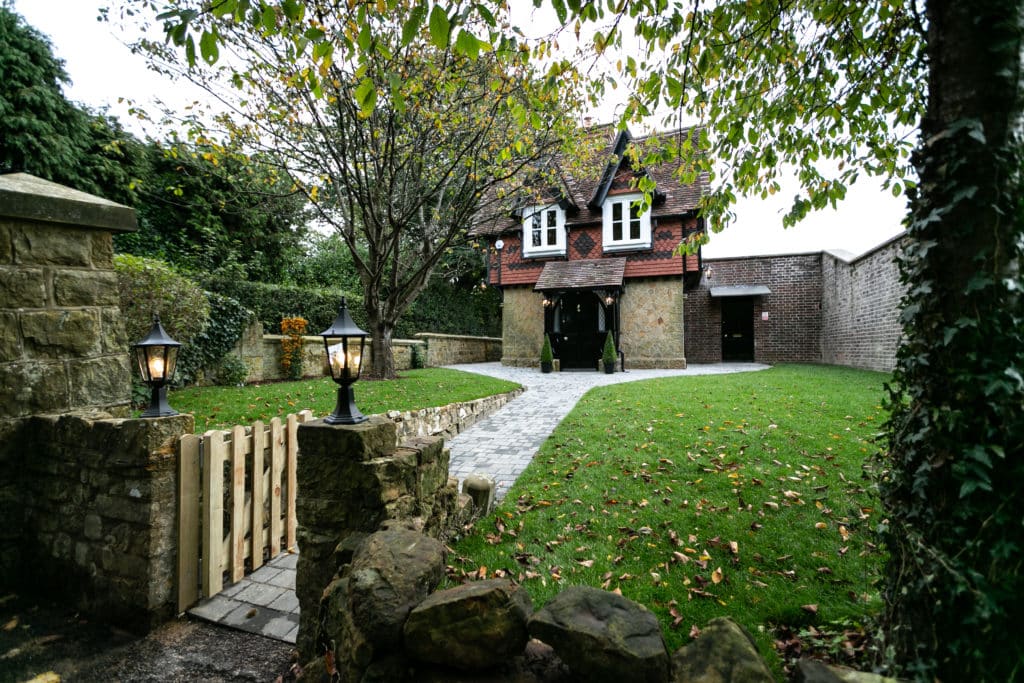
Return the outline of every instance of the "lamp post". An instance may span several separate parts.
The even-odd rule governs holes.
[[[329,328],[319,334],[323,339],[332,379],[339,385],[335,410],[323,420],[329,424],[359,424],[369,419],[355,406],[352,385],[359,379],[367,333],[356,326],[348,311],[345,297],[342,297],[337,317]]]
[[[132,346],[138,367],[144,383],[151,387],[152,391],[150,405],[141,415],[142,418],[171,416],[179,414],[167,404],[167,385],[174,374],[180,343],[169,337],[160,322],[158,313],[153,314],[153,326],[146,337]]]

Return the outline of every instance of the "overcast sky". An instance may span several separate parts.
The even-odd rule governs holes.
[[[131,99],[143,105],[158,97],[168,103],[182,107],[199,95],[185,83],[173,83],[147,69],[142,57],[132,54],[113,33],[112,24],[97,22],[98,10],[107,0],[15,0],[14,8],[28,23],[49,36],[57,56],[65,61],[65,67],[73,82],[65,94],[71,99],[94,108],[109,107],[112,114],[128,123],[127,106],[118,103],[119,98]],[[742,199],[736,207],[737,221],[722,232],[712,235],[711,243],[704,248],[704,255],[709,258],[745,255],[795,253],[837,248],[859,255],[899,233],[906,210],[904,197],[895,198],[872,180],[862,180],[851,188],[837,210],[827,209],[812,214],[795,228],[783,229],[781,219],[795,191],[785,188],[769,200]],[[611,108],[595,111],[595,121],[608,122]]]

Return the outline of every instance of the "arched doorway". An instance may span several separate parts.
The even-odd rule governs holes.
[[[561,369],[587,369],[596,370],[606,333],[613,328],[613,318],[609,313],[609,309],[595,292],[582,290],[569,290],[559,296],[546,319],[546,331],[550,336],[555,357],[559,359]]]

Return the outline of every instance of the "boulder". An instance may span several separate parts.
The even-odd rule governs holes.
[[[711,620],[696,640],[676,651],[672,659],[672,680],[676,683],[689,683],[695,681],[703,683],[774,683],[774,678],[749,633],[741,626],[729,618],[722,617]]]
[[[354,555],[348,579],[349,593],[349,607],[353,620],[377,653],[401,644],[403,626],[410,611],[425,598],[440,582],[444,574],[444,546],[436,540],[407,529],[394,529],[369,535]]]
[[[419,661],[468,670],[479,670],[491,668],[514,656],[522,654],[528,641],[527,621],[532,612],[532,603],[526,591],[508,579],[493,579],[470,583],[434,593],[412,610],[405,624],[404,634],[406,651]]]
[[[884,676],[872,673],[861,672],[844,667],[832,666],[811,658],[806,657],[799,660],[796,667],[794,680],[798,683],[899,683],[899,679]]]
[[[576,586],[563,590],[529,620],[529,631],[531,636],[551,646],[576,679],[600,682],[643,681],[665,682],[669,677],[669,659],[657,618],[642,606],[617,594],[590,587]]]

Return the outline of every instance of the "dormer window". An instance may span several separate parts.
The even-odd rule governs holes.
[[[526,209],[523,213],[523,250],[524,256],[529,257],[564,255],[566,251],[565,244],[565,214],[563,209],[557,206],[536,206]]]
[[[650,210],[640,213],[639,203],[642,199],[642,194],[634,194],[611,196],[607,197],[602,208],[603,228],[603,247],[605,252],[614,251],[651,248],[651,231]]]

